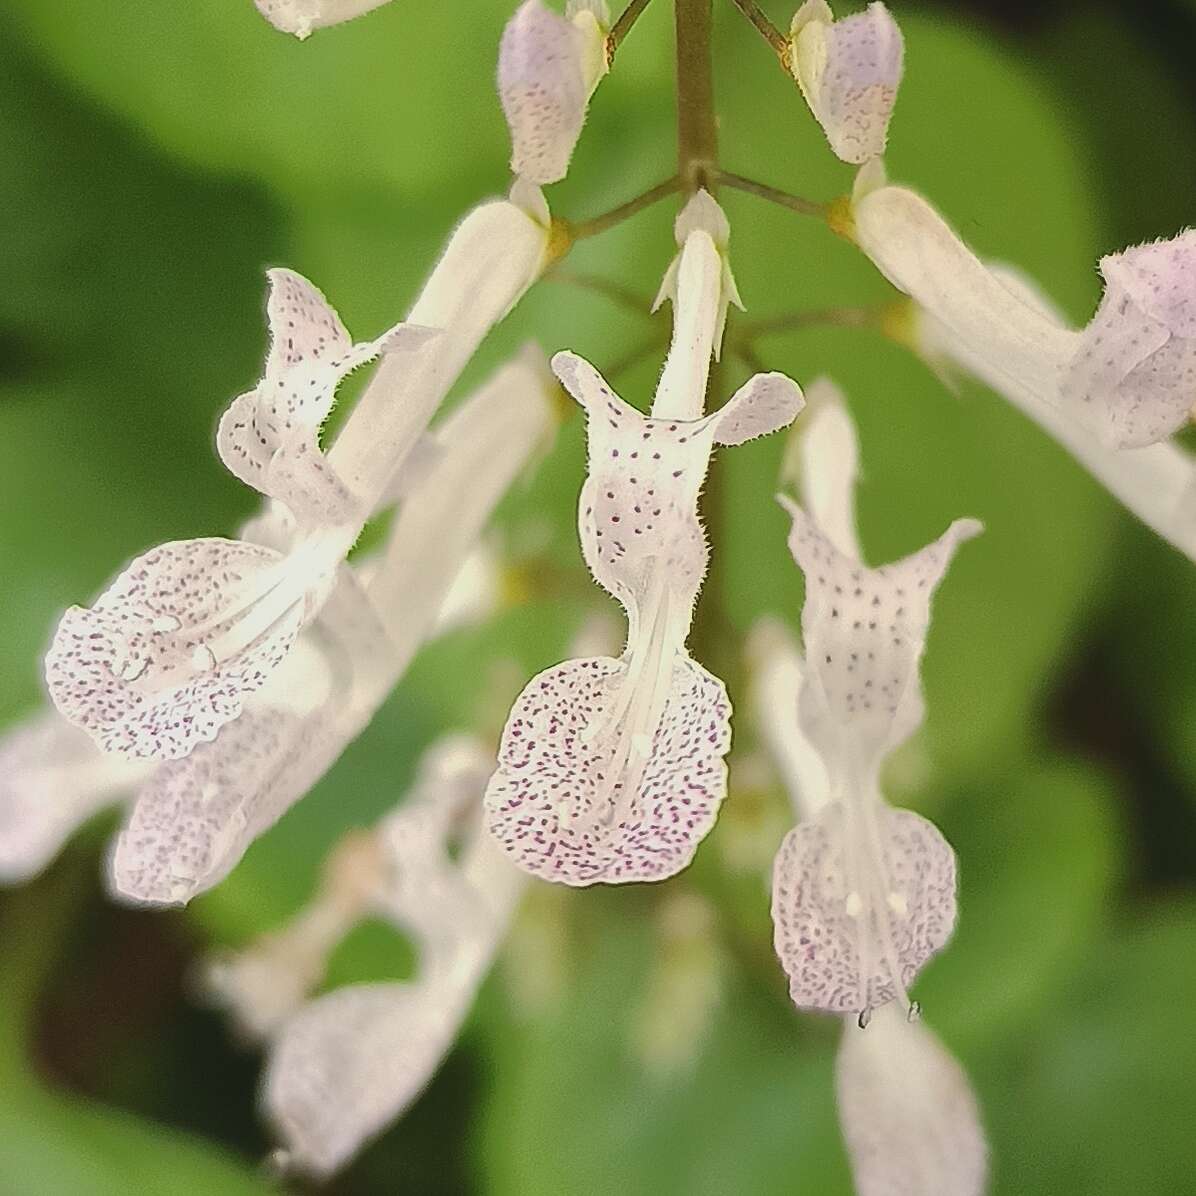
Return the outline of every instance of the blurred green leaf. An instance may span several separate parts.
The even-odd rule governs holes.
[[[1133,917],[1121,918],[1089,953],[1087,965],[1032,1031],[1011,1042],[1004,1056],[990,1065],[1003,1091],[1017,1094],[1016,1099],[995,1104],[988,1110],[996,1157],[997,1192],[1030,1196],[1082,1191],[1090,1196],[1122,1196],[1126,1193],[1180,1193],[1191,1187],[1192,1076],[1196,1073],[1196,1039],[1184,1024],[1196,978],[1196,910],[1190,901],[1144,905]]]
[[[85,1193],[89,1196],[127,1196],[133,1192],[154,1196],[173,1196],[181,1190],[233,1196],[263,1195],[272,1189],[226,1153],[175,1130],[56,1090],[44,1081],[29,1058],[32,1010],[67,920],[74,911],[81,879],[75,862],[5,902],[0,930],[5,946],[4,986],[0,986],[0,1063],[5,1081],[0,1086],[0,1171],[6,1196],[45,1196],[50,1193]]]

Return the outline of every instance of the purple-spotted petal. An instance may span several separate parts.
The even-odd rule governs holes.
[[[583,554],[597,581],[631,610],[643,604],[654,577],[665,577],[670,590],[684,601],[693,602],[705,571],[708,551],[697,510],[698,496],[708,468],[715,428],[711,420],[685,421],[645,417],[620,399],[589,364],[571,353],[557,353],[552,366],[565,387],[586,409],[590,468],[580,501],[579,524]]]
[[[930,1192],[948,1196],[983,1196],[987,1175],[987,1146],[976,1100],[962,1067],[922,1022],[910,1023],[895,1006],[879,1011],[865,1030],[846,1025],[836,1064],[836,1088],[839,1117],[850,1160],[855,1187],[860,1196],[922,1196]]]
[[[808,0],[793,18],[792,68],[814,116],[819,121],[835,154],[848,163],[861,164],[884,154],[888,128],[903,70],[903,39],[897,23],[882,3],[874,2],[864,11],[835,22],[825,0]]]
[[[300,521],[307,523],[344,522],[356,513],[352,494],[325,460],[318,444],[319,430],[332,406],[337,385],[347,373],[384,352],[414,350],[434,335],[431,330],[399,324],[371,343],[354,344],[336,312],[313,284],[291,270],[273,269],[268,272],[270,288],[267,310],[271,341],[263,378],[255,389],[236,398],[220,420],[216,447],[227,468],[249,486],[286,504]]]
[[[289,1163],[294,1169],[320,1176],[331,1174],[415,1100],[433,1075],[456,1036],[473,996],[475,979],[467,975],[465,985],[375,984],[341,988],[308,1004],[286,1023],[275,1041],[263,1081],[263,1107],[280,1134]]]
[[[803,690],[802,717],[811,736],[829,762],[858,748],[867,759],[911,734],[921,720],[921,704],[918,671],[928,629],[932,596],[959,543],[980,533],[981,525],[973,519],[956,520],[941,537],[907,558],[872,570],[840,552],[801,508],[782,498],[794,521],[788,544],[807,581],[802,617],[803,638],[811,683]]]
[[[634,792],[624,796],[622,781],[608,775],[617,748],[614,735],[587,736],[587,727],[599,725],[617,699],[628,668],[624,661],[601,657],[565,662],[534,677],[515,704],[504,730],[498,768],[485,794],[487,826],[507,854],[522,868],[546,879],[574,885],[661,880],[685,868],[714,822],[726,788],[725,756],[730,744],[730,707],[722,683],[681,653],[674,662],[671,687],[645,761],[636,771]]]
[[[537,185],[555,182],[564,177],[585,119],[588,92],[583,63],[583,35],[579,27],[537,0],[526,0],[506,25],[501,42],[498,69],[498,92],[512,139],[511,170]]]
[[[326,770],[349,741],[322,712],[306,717],[277,707],[250,708],[223,730],[215,741],[201,746],[184,759],[163,764],[138,794],[126,824],[116,842],[111,865],[112,889],[125,898],[156,905],[181,905],[216,885],[235,867],[253,841],[280,818]]]
[[[1095,316],[1082,333],[1079,348],[1064,375],[1060,392],[1065,407],[1109,444],[1123,448],[1140,448],[1166,439],[1187,422],[1196,399],[1196,232],[1190,231],[1173,240],[1140,246],[1101,259],[1106,289]]]
[[[715,443],[726,446],[737,445],[774,432],[788,426],[802,410],[805,403],[800,387],[785,375],[774,372],[752,376],[712,417]]]
[[[892,1000],[911,984],[923,964],[949,940],[956,920],[956,876],[954,852],[931,822],[907,810],[893,809],[877,799],[857,809],[844,803],[857,800],[852,796],[827,806],[816,819],[800,823],[785,837],[774,865],[772,905],[775,949],[789,978],[791,998],[798,1007],[838,1013],[864,1012]]]
[[[175,759],[214,737],[222,726],[239,715],[245,698],[260,688],[289,651],[305,616],[306,599],[302,593],[259,630],[253,622],[256,605],[275,583],[274,594],[282,591],[279,577],[284,558],[274,551],[244,542],[212,538],[167,543],[134,560],[90,608],[71,607],[62,617],[45,663],[49,693],[62,715],[91,734],[104,749],[127,756]]]

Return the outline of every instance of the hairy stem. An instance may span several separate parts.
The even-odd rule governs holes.
[[[711,44],[712,26],[712,0],[675,0],[676,65],[677,69],[678,172],[683,187],[689,194],[703,188],[712,190],[717,181],[718,167],[717,123],[715,118]]]

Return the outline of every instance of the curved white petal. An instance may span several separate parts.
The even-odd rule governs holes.
[[[421,352],[385,355],[327,455],[332,469],[371,510],[420,438],[438,407],[486,334],[512,308],[544,267],[550,229],[512,201],[498,200],[479,205],[459,224],[408,316],[408,324],[441,330],[433,345]]]
[[[918,671],[929,623],[931,598],[958,545],[983,530],[976,520],[960,519],[918,553],[873,570],[843,555],[800,507],[781,497],[793,520],[789,546],[807,581],[802,616],[803,638],[811,683],[802,693],[802,717],[808,733],[828,762],[855,762],[865,767],[887,749],[908,736],[922,719]]]
[[[152,765],[102,753],[87,734],[69,723],[53,710],[46,710],[7,730],[0,739],[0,885],[24,882],[42,870],[57,854],[66,840],[96,812],[114,803],[143,779]]]
[[[889,124],[903,70],[903,38],[896,22],[883,4],[875,1],[866,10],[835,22],[826,0],[807,0],[794,16],[791,31],[792,45],[790,58],[792,70],[813,113],[838,158],[857,165],[884,154]]]
[[[948,356],[1018,408],[1056,440],[1131,512],[1190,559],[1196,560],[1196,460],[1172,443],[1159,443],[1137,449],[1116,449],[1101,441],[1096,433],[1074,418],[1040,386],[1030,386],[1025,379],[1015,378],[999,365],[988,348],[977,349],[975,342],[957,335],[932,313],[922,312],[918,328],[919,339],[928,351]],[[993,265],[990,271],[1026,305],[1035,307],[1051,322],[1062,328],[1063,317],[1037,288],[1009,268]]]
[[[526,0],[508,22],[501,41],[498,68],[498,92],[512,138],[511,170],[540,186],[563,178],[584,123],[590,90],[586,68],[594,60],[593,47],[587,43],[597,37],[600,45],[602,35],[592,18],[581,26],[551,10],[538,0]]]
[[[946,1196],[981,1196],[986,1189],[988,1149],[975,1097],[962,1067],[922,1022],[909,1023],[895,1007],[879,1010],[865,1031],[845,1024],[836,1064],[836,1091],[839,1115],[858,1196],[921,1196],[930,1192]]]
[[[711,418],[715,443],[725,446],[737,445],[772,433],[788,426],[803,409],[805,402],[800,386],[783,374],[771,372],[752,376]]]
[[[257,9],[277,30],[294,35],[302,40],[309,36],[315,29],[338,24],[368,13],[384,4],[388,0],[254,0]]]
[[[926,961],[949,941],[956,919],[955,854],[934,825],[910,811],[888,807],[879,797],[848,797],[827,806],[814,820],[801,823],[787,834],[774,864],[772,907],[775,948],[789,978],[791,998],[798,1007],[841,1013],[864,1013],[902,996]]]
[[[809,409],[797,432],[798,476],[803,505],[834,546],[846,557],[863,560],[857,533],[855,492],[859,474],[859,445],[855,426],[847,409],[845,397],[834,383],[822,376],[808,387]]]
[[[888,279],[938,319],[955,340],[985,359],[992,370],[1049,402],[1055,401],[1061,375],[1079,347],[1079,334],[1058,325],[985,266],[926,201],[908,189],[887,184],[869,192],[853,204],[855,240]]]
[[[1189,231],[1170,241],[1141,245],[1101,259],[1106,290],[1095,316],[1082,333],[1080,347],[1064,376],[1061,394],[1066,407],[1108,444],[1137,449],[1164,440],[1187,422],[1196,399],[1196,231]]]
[[[748,648],[752,720],[765,748],[779,773],[798,818],[814,818],[832,799],[831,783],[825,763],[817,749],[806,737],[798,717],[800,696],[807,673],[806,664],[792,634],[778,620],[766,617],[757,621],[750,634]]]

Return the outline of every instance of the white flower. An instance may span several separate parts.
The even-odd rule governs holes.
[[[536,875],[573,885],[663,879],[686,866],[717,814],[725,789],[730,709],[722,683],[690,658],[685,645],[708,554],[696,506],[714,444],[736,444],[788,425],[803,404],[798,386],[779,374],[757,375],[713,415],[702,416],[710,362],[723,304],[723,262],[710,232],[695,226],[685,239],[677,274],[673,340],[650,415],[644,416],[617,397],[593,367],[569,352],[552,359],[558,378],[586,411],[590,470],[580,498],[579,525],[583,554],[597,582],[625,607],[629,625],[627,647],[619,659],[602,656],[568,661],[534,677],[514,705],[500,746],[499,767],[485,795],[488,826],[510,857]]]
[[[812,815],[788,833],[775,862],[773,885],[774,944],[790,981],[790,994],[797,1006],[839,1013],[855,1011],[865,1023],[874,1008],[895,999],[912,1011],[907,989],[923,963],[946,943],[954,927],[956,903],[954,853],[932,824],[912,812],[888,806],[879,788],[880,771],[885,755],[920,726],[923,712],[919,673],[933,593],[959,543],[982,530],[975,520],[958,520],[936,541],[901,561],[872,570],[858,559],[848,494],[857,456],[853,437],[845,437],[845,413],[826,398],[806,434],[811,439],[805,496],[810,512],[783,498],[794,519],[789,545],[807,580],[802,625],[805,654],[798,712],[801,733],[825,766],[826,789],[813,769],[787,769],[805,787]],[[850,529],[840,544],[833,542],[818,524],[820,514],[834,512],[827,525]]]
[[[106,751],[167,760],[183,757],[240,714],[245,698],[260,689],[290,651],[301,629],[316,616],[335,583],[342,560],[415,446],[444,395],[485,334],[526,290],[543,265],[549,230],[515,203],[503,200],[475,208],[458,229],[412,310],[411,321],[364,345],[353,345],[335,313],[311,283],[288,271],[272,271],[268,312],[272,340],[263,380],[254,390],[235,400],[221,421],[217,441],[222,460],[238,478],[288,507],[297,528],[288,552],[241,540],[210,538],[168,543],[137,558],[89,608],[71,607],[62,618],[45,664],[50,695],[64,716],[92,734]],[[391,350],[327,456],[318,448],[318,430],[331,406],[336,385],[349,369]],[[443,329],[428,347],[428,328]]]
[[[523,888],[523,879],[477,830],[477,805],[494,757],[484,743],[460,734],[440,741],[425,754],[412,792],[369,836],[356,835],[332,858],[321,894],[288,925],[241,953],[215,961],[209,979],[217,997],[230,1006],[243,1031],[269,1040],[262,1104],[282,1139],[282,1156],[291,1168],[322,1177],[332,1173],[416,1099],[452,1045],[503,936]],[[358,923],[371,916],[384,918],[415,937],[420,954],[419,972],[412,981],[353,985],[308,1001],[337,943]],[[450,844],[464,842],[460,863],[450,858]]]
[[[257,9],[277,30],[294,35],[302,40],[308,37],[315,29],[338,24],[368,13],[384,4],[388,0],[254,0]]]
[[[1183,270],[1191,233],[1178,239],[1175,250],[1161,255],[1176,268],[1166,281],[1156,275],[1157,253],[1139,259],[1135,249],[1121,270],[1116,259],[1105,259],[1105,268],[1112,281],[1096,317],[1082,333],[1067,327],[1058,312],[1027,282],[1006,269],[984,265],[925,200],[903,187],[875,184],[876,177],[858,186],[853,211],[855,239],[890,281],[926,311],[916,330],[921,348],[933,354],[946,355],[1001,394],[1047,431],[1142,521],[1196,561],[1196,470],[1191,457],[1173,444],[1161,442],[1135,449],[1111,447],[1107,433],[1114,428],[1161,431],[1173,425],[1190,367],[1186,362],[1183,285],[1196,276]],[[1158,306],[1135,309],[1127,278],[1141,295],[1157,284],[1172,297]],[[1139,260],[1145,269],[1135,275],[1127,266]],[[1151,310],[1160,316],[1150,334]],[[1162,333],[1167,317],[1176,331]]]
[[[516,174],[535,184],[547,184],[563,179],[584,123],[589,98],[608,68],[604,42],[610,21],[604,3],[571,3],[565,17],[554,12],[538,0],[526,0],[506,25],[500,47],[497,86],[512,139],[511,168]]]
[[[976,1102],[964,1070],[927,1027],[904,1019],[895,1007],[879,1010],[865,1032],[850,1024],[845,1025],[836,1066],[836,1092],[839,1116],[850,1159],[855,1188],[859,1196],[981,1196],[987,1184],[987,1145]]]
[[[790,34],[789,64],[813,113],[838,158],[857,165],[884,154],[888,127],[903,69],[903,39],[896,21],[879,0],[861,12],[836,21],[826,0],[806,0],[793,18]]]
[[[366,588],[347,573],[304,642],[305,651],[255,697],[242,716],[184,759],[164,763],[139,793],[113,853],[112,880],[118,894],[142,902],[178,904],[213,886],[234,867],[250,844],[309,790],[367,724],[432,630],[462,563],[502,495],[548,435],[555,420],[546,369],[529,351],[500,369],[488,383],[451,413],[435,433],[442,450],[401,505],[382,561],[365,565]]]

